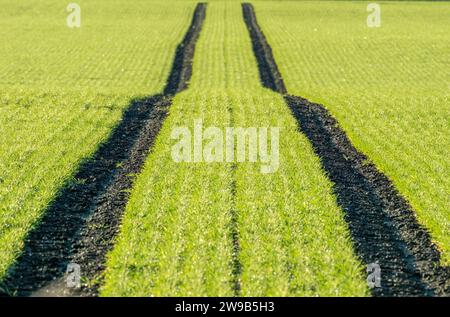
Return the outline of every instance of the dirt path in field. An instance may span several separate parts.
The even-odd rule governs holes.
[[[206,4],[200,3],[196,7],[191,24],[183,40],[177,47],[173,64],[163,95],[158,95],[133,101],[125,112],[121,121],[109,138],[98,150],[93,157],[82,164],[74,177],[76,181],[69,184],[63,188],[46,211],[36,228],[31,231],[26,240],[24,251],[1,285],[8,295],[31,296],[96,296],[101,282],[105,264],[105,256],[112,248],[135,177],[140,171],[166,117],[174,95],[187,88],[192,72],[192,62],[196,42],[199,36],[206,12]],[[82,278],[82,288],[76,289],[67,287],[67,270],[69,262],[79,265]]]
[[[312,103],[304,98],[288,95],[281,75],[272,54],[272,51],[257,23],[253,5],[243,3],[243,15],[249,31],[260,71],[260,78],[264,86],[283,95],[286,102],[298,122],[300,130],[307,136],[320,160],[329,178],[334,184],[334,190],[339,205],[344,211],[357,254],[366,265],[377,263],[381,270],[381,285],[371,289],[374,296],[450,296],[450,268],[440,266],[440,253],[433,243],[427,230],[417,222],[414,211],[407,201],[400,195],[390,180],[363,154],[355,148],[337,122],[323,105]]]

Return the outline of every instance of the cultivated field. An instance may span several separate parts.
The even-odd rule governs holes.
[[[125,214],[124,225],[117,245],[110,258],[104,294],[109,295],[212,296],[317,295],[363,295],[367,293],[359,264],[352,252],[347,230],[340,211],[331,194],[331,186],[321,171],[319,162],[304,137],[297,132],[296,124],[281,97],[262,88],[259,82],[257,65],[254,57],[240,6],[232,3],[213,3],[208,5],[207,17],[196,50],[192,79],[189,89],[175,98],[170,114],[133,192]],[[247,162],[233,164],[212,163],[181,164],[173,162],[170,153],[173,142],[170,137],[173,127],[180,126],[192,127],[197,118],[202,118],[204,127],[254,127],[277,126],[281,128],[280,143],[281,164],[277,173],[261,174],[259,164]]]
[[[338,120],[354,144],[374,161],[376,165],[388,175],[399,190],[415,208],[419,221],[429,229],[434,240],[442,250],[444,263],[450,264],[450,187],[448,151],[450,143],[450,44],[448,16],[450,3],[414,3],[390,2],[382,4],[383,16],[382,27],[375,29],[367,28],[364,22],[364,3],[344,3],[330,2],[318,4],[313,2],[291,3],[258,2],[255,7],[259,22],[272,48],[289,92],[324,104]]]
[[[60,16],[65,14],[58,1],[40,1],[32,6],[16,1],[2,1],[1,22],[2,44],[0,48],[0,178],[0,277],[3,277],[8,267],[21,251],[23,240],[30,228],[42,214],[61,186],[78,181],[71,177],[83,158],[89,157],[120,119],[122,112],[133,99],[158,93],[162,89],[171,66],[174,51],[190,21],[194,5],[181,3],[175,8],[162,2],[148,7],[143,0],[127,5],[119,1],[108,3],[99,1],[80,3],[88,14],[84,18],[85,28],[74,30],[67,28]],[[162,32],[169,27],[173,32]]]
[[[78,1],[82,11],[81,28],[67,28],[65,5],[55,0],[33,2],[0,0],[0,149],[0,295],[111,296],[437,296],[450,295],[450,187],[448,153],[450,145],[450,46],[449,3],[382,2],[382,27],[367,28],[367,2],[327,1],[254,1],[244,5],[239,1],[211,1],[204,5],[193,1]],[[239,157],[239,133],[234,130],[238,148],[228,148],[228,128],[254,128],[256,138],[247,130],[242,144],[249,152]],[[76,264],[80,269],[80,286],[68,286],[69,266]],[[374,264],[382,270],[374,288],[369,279]],[[267,155],[263,155],[261,129],[268,132]],[[189,149],[173,146],[188,134]]]

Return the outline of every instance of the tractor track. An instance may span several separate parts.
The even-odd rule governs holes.
[[[0,283],[0,294],[7,296],[97,296],[103,277],[106,255],[112,248],[120,226],[122,216],[137,174],[140,172],[166,117],[174,95],[187,88],[192,72],[192,61],[196,45],[206,13],[206,3],[198,3],[195,9],[190,26],[182,41],[177,47],[171,71],[163,94],[133,100],[125,112],[122,119],[106,141],[102,144],[92,158],[85,160],[80,166],[74,177],[74,181],[68,182],[60,191],[44,213],[43,217],[27,236],[23,252],[9,271],[6,278]],[[81,289],[67,288],[67,269],[69,264],[79,265],[82,279]]]
[[[381,270],[381,285],[371,289],[373,296],[450,296],[450,267],[441,266],[440,253],[426,229],[418,223],[414,211],[410,205],[399,193],[391,181],[362,153],[353,146],[343,130],[339,127],[338,123],[323,105],[313,103],[303,98],[289,95],[275,61],[270,47],[257,22],[252,4],[242,3],[244,21],[249,31],[263,86],[281,94],[297,121],[300,129],[308,138],[328,177],[332,182],[337,201],[344,212],[356,252],[363,263],[367,265],[375,263],[379,265]]]

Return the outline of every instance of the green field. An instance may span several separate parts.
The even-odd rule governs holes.
[[[343,295],[366,295],[366,290],[359,265],[352,252],[346,226],[331,194],[330,186],[321,171],[319,163],[305,139],[297,131],[296,124],[282,98],[260,86],[256,64],[240,7],[234,4],[213,3],[208,6],[207,18],[196,51],[193,76],[190,89],[176,98],[157,144],[137,182],[125,215],[123,228],[117,245],[110,257],[104,295],[151,296],[234,296],[232,227],[236,225],[241,249],[237,257],[241,265],[240,294],[244,296]],[[277,173],[261,174],[259,165],[250,162],[236,163],[237,167],[224,163],[174,163],[169,153],[175,141],[169,137],[173,127],[180,126],[193,127],[194,119],[203,119],[203,126],[267,127],[280,126],[280,167]],[[211,47],[216,54],[211,55]]]
[[[145,161],[133,184],[120,225],[114,245],[93,284],[100,282],[99,296],[369,296],[374,294],[367,283],[367,268],[362,255],[356,251],[359,241],[352,234],[346,212],[318,154],[301,130],[282,95],[263,87],[251,39],[242,15],[241,1],[209,1],[206,16],[196,47],[188,90],[164,98],[171,103],[168,114]],[[0,212],[0,295],[9,270],[23,251],[27,235],[35,227],[63,188],[81,182],[74,176],[83,162],[92,157],[119,123],[126,109],[137,99],[163,94],[177,48],[188,30],[197,1],[78,0],[82,13],[82,28],[67,28],[66,3],[57,0],[27,1],[0,0]],[[390,179],[397,190],[409,202],[441,253],[443,265],[450,265],[450,187],[448,151],[450,147],[450,2],[381,1],[382,23],[380,28],[369,28],[366,24],[368,1],[251,1],[289,93],[324,105],[336,119],[355,147],[366,155]],[[177,127],[193,131],[200,119],[204,129],[211,127],[223,132],[230,128],[279,128],[278,162],[270,173],[263,172],[260,152],[253,163],[249,153],[242,161],[216,156],[216,162],[194,162],[178,162],[173,158]],[[274,135],[269,135],[269,150],[274,151]],[[366,238],[383,232],[366,232]],[[197,142],[194,135],[189,144]]]
[[[417,212],[419,221],[431,231],[432,236],[443,252],[444,263],[450,264],[450,187],[448,151],[450,144],[450,44],[448,16],[450,9],[449,3],[382,2],[382,23],[380,28],[367,28],[365,19],[367,15],[365,2],[284,2],[256,2],[255,7],[258,20],[271,46],[289,92],[324,104],[337,119],[355,145],[366,154],[391,178],[398,189],[409,201]]]
[[[181,3],[175,7],[165,3],[155,3],[153,7],[146,6],[146,1],[136,1],[125,6],[121,1],[79,1],[86,13],[83,17],[83,28],[70,30],[65,24],[65,5],[59,1],[38,1],[31,7],[24,1],[1,1],[0,36],[5,44],[0,45],[0,279],[23,247],[23,238],[39,218],[60,187],[65,183],[72,182],[71,177],[82,159],[90,156],[118,122],[123,111],[134,98],[158,93],[162,90],[171,65],[176,45],[181,39],[190,21],[194,5],[187,3]],[[168,27],[172,29],[171,33],[161,32]]]

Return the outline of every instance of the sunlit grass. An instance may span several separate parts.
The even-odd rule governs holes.
[[[429,229],[432,237],[442,251],[444,263],[450,263],[450,185],[448,151],[450,144],[450,43],[448,18],[450,10],[450,4],[431,2],[381,2],[381,28],[367,28],[367,2],[256,2],[255,7],[258,20],[273,50],[275,58],[290,93],[306,97],[313,101],[323,103],[337,119],[355,145],[370,157],[380,169],[384,171],[417,212],[418,220]]]
[[[189,90],[177,96],[143,172],[138,179],[125,213],[122,229],[116,246],[108,258],[106,280],[102,294],[108,296],[230,296],[236,294],[247,296],[318,296],[367,296],[362,266],[354,255],[346,224],[331,192],[331,185],[327,180],[307,140],[298,130],[297,125],[282,97],[262,88],[248,33],[244,23],[240,3],[214,3],[208,5],[206,20],[197,47],[194,61],[193,76]],[[261,162],[228,163],[174,163],[170,151],[177,140],[171,140],[171,129],[182,126],[193,130],[194,119],[202,119],[204,127],[280,127],[280,167],[274,174],[261,174]],[[238,274],[232,257],[234,244],[232,232],[237,229],[240,248],[238,259],[242,267]],[[240,285],[240,291],[236,292],[236,278]]]
[[[22,250],[23,240],[30,228],[37,224],[46,207],[63,184],[70,183],[70,179],[82,159],[90,156],[118,122],[123,111],[133,98],[157,93],[162,90],[170,68],[177,43],[181,40],[189,24],[194,7],[193,3],[183,2],[175,7],[164,2],[149,4],[145,1],[76,1],[81,7],[81,29],[69,29],[66,24],[66,2],[46,0],[42,1],[2,1],[0,15],[0,140],[0,279]]]

